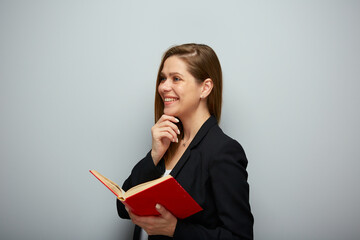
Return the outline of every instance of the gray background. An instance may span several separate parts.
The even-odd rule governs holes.
[[[157,1],[9,1],[0,0],[0,7],[0,214],[0,239],[130,239],[132,227],[129,221],[119,219],[115,211],[115,197],[90,175],[88,169],[96,169],[121,185],[134,164],[146,154],[151,145],[150,129],[153,124],[153,105],[155,78],[162,53],[171,45],[189,42],[206,43],[214,48],[222,63],[224,74],[224,100],[221,126],[223,130],[242,144],[250,161],[248,167],[252,210],[255,217],[255,238],[259,240],[286,239],[335,240],[344,239],[351,240],[360,238],[360,187],[360,152],[359,147],[360,137],[360,78],[360,1]]]

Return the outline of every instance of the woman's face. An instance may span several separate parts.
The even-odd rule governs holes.
[[[158,87],[158,91],[164,103],[164,114],[178,117],[180,118],[189,116],[196,111],[199,106],[200,102],[200,98],[202,91],[202,85],[196,82],[196,80],[187,70],[186,63],[176,56],[172,56],[167,58],[162,69],[161,74],[160,83]]]

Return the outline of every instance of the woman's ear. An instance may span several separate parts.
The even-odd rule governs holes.
[[[208,78],[203,81],[202,86],[201,98],[205,99],[211,92],[213,88],[213,81],[209,78]]]

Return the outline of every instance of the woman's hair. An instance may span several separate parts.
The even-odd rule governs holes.
[[[155,92],[155,124],[163,114],[164,110],[164,104],[158,91],[158,87],[161,81],[161,73],[165,60],[172,56],[176,56],[185,62],[188,72],[200,83],[209,78],[213,81],[213,88],[207,99],[207,103],[210,114],[215,116],[218,122],[220,123],[222,102],[222,72],[220,63],[215,52],[209,46],[202,44],[189,43],[189,44],[178,45],[172,47],[165,52],[162,58],[158,71]],[[172,143],[164,157],[165,159],[173,154],[176,149],[176,143]],[[180,122],[179,126],[181,133],[179,139],[183,138],[182,124]]]

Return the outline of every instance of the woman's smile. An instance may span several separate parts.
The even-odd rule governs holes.
[[[166,97],[165,96],[164,101],[165,106],[167,106],[173,103],[174,103],[174,102],[179,100],[179,98],[173,97]]]

